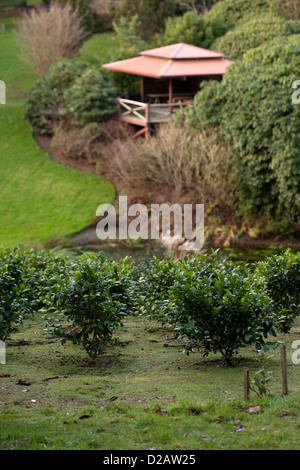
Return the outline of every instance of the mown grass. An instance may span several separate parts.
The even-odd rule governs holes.
[[[289,397],[281,397],[280,353],[276,350],[269,366],[272,373],[269,396],[258,399],[252,391],[248,404],[243,401],[243,371],[247,367],[252,375],[259,367],[254,350],[246,347],[233,368],[225,367],[218,355],[203,359],[199,352],[188,356],[179,355],[182,345],[172,341],[173,333],[167,328],[140,318],[128,319],[120,333],[120,338],[128,344],[124,346],[109,346],[104,355],[91,363],[82,348],[71,345],[62,346],[55,340],[46,338],[43,334],[43,320],[37,317],[26,321],[7,344],[7,364],[0,369],[0,375],[8,375],[1,379],[1,403],[0,419],[5,424],[0,431],[0,449],[147,449],[150,445],[160,449],[294,449],[299,448],[299,389],[300,367],[291,363],[291,342],[299,338],[300,328],[299,322],[290,335],[284,337],[287,343],[288,363]],[[249,414],[246,406],[260,406],[263,411],[258,414]],[[16,385],[18,380],[24,380],[32,385]]]
[[[118,39],[115,34],[111,32],[96,34],[90,37],[84,44],[80,51],[78,59],[79,60],[87,62],[98,67],[103,66],[101,65],[110,61],[113,53],[118,49],[119,45]]]
[[[36,73],[29,67],[26,61],[24,61],[24,53],[17,41],[13,33],[14,26],[16,19],[14,18],[9,18],[5,19],[0,19],[0,23],[5,24],[5,32],[0,35],[0,80],[2,80],[6,83],[7,95],[7,100],[19,100],[26,99],[29,89],[32,84],[38,77]],[[1,126],[1,141],[3,141],[2,132],[3,128]],[[1,110],[2,115],[2,107]]]
[[[8,246],[18,244],[39,246],[53,239],[62,239],[72,233],[79,231],[89,224],[92,219],[99,204],[106,202],[111,203],[114,198],[114,190],[113,185],[98,176],[80,172],[53,162],[46,154],[39,149],[31,134],[30,128],[23,118],[24,99],[27,95],[30,86],[37,77],[20,59],[20,50],[13,35],[12,30],[8,27],[5,33],[0,35],[0,79],[6,83],[7,91],[7,104],[0,107],[0,165],[1,187],[0,226],[0,245]]]

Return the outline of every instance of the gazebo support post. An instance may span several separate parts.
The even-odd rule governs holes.
[[[143,76],[141,78],[141,101],[144,102],[145,102],[145,80]]]
[[[146,124],[145,135],[146,141],[148,141],[149,133],[150,117],[150,107],[148,102],[146,105],[145,116],[146,120]]]
[[[170,114],[172,114],[172,110],[173,96],[173,81],[171,77],[169,80],[169,97],[170,109],[169,107],[170,111]]]

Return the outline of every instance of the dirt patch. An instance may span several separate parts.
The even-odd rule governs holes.
[[[34,132],[33,136],[35,140],[41,149],[47,153],[51,159],[57,163],[61,164],[65,166],[68,166],[79,171],[86,172],[98,175],[100,175],[96,167],[96,163],[92,163],[85,159],[77,159],[71,158],[61,152],[55,152],[51,145],[52,138],[48,136],[41,135]]]

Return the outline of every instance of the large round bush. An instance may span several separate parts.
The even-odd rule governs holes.
[[[277,221],[279,231],[284,221],[300,223],[300,106],[292,103],[293,82],[300,77],[300,35],[294,35],[287,38],[279,38],[245,54],[244,58],[230,66],[222,82],[209,82],[196,97],[195,108],[185,113],[186,123],[196,128],[209,124],[217,127],[223,139],[229,141],[234,158],[234,170],[239,210],[246,217],[262,216]]]
[[[221,18],[217,18],[211,21],[206,19],[201,15],[194,11],[188,11],[182,16],[173,18],[169,17],[166,22],[166,28],[161,40],[161,45],[169,45],[182,42],[200,47],[209,48],[216,37],[217,38],[223,35],[226,31],[223,20]]]
[[[116,114],[116,89],[109,83],[107,79],[100,71],[95,68],[89,67],[74,81],[72,86],[65,91],[64,97],[66,101],[65,113],[76,120],[79,123],[84,123],[90,121],[102,121],[106,116]]]
[[[94,67],[82,62],[68,61],[62,61],[52,66],[47,74],[41,77],[31,88],[28,101],[25,107],[25,118],[30,124],[33,131],[42,134],[52,134],[55,126],[63,117],[67,115],[69,119],[75,123],[80,117],[83,122],[92,121],[102,121],[105,115],[110,115],[116,113],[116,105],[112,105],[115,100],[115,88],[109,83],[104,75]]]
[[[211,21],[222,20],[224,28],[227,31],[233,28],[241,20],[247,20],[254,16],[257,17],[265,13],[277,12],[279,0],[224,0],[214,5],[212,9],[204,15],[204,18]]]
[[[223,36],[217,39],[212,45],[212,49],[223,53],[231,60],[241,59],[244,53],[263,44],[264,42],[269,41],[281,36],[289,36],[295,32],[295,22],[290,22],[279,16],[267,14],[265,15],[253,18],[247,21],[243,21],[238,24],[235,29],[229,31]]]

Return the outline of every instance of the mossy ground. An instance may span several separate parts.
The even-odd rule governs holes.
[[[41,318],[27,319],[7,345],[7,364],[0,366],[1,418],[0,449],[101,449],[105,450],[144,449],[152,445],[159,449],[295,449],[299,447],[299,389],[300,367],[291,363],[291,343],[300,336],[300,323],[296,325],[290,335],[284,337],[288,352],[288,367],[289,397],[281,397],[280,352],[275,351],[269,365],[273,375],[270,385],[270,394],[264,398],[257,398],[253,392],[248,403],[243,400],[243,371],[247,367],[252,375],[259,367],[256,360],[257,354],[250,348],[243,349],[233,368],[225,367],[219,355],[204,359],[198,352],[189,356],[180,355],[182,345],[172,341],[173,333],[167,328],[140,318],[128,318],[120,332],[120,338],[128,343],[124,346],[109,346],[104,355],[91,363],[81,347],[68,344],[64,347],[58,342],[43,335],[44,324]],[[260,406],[264,412],[257,414],[249,414],[246,406]],[[32,385],[16,385],[19,379]]]

